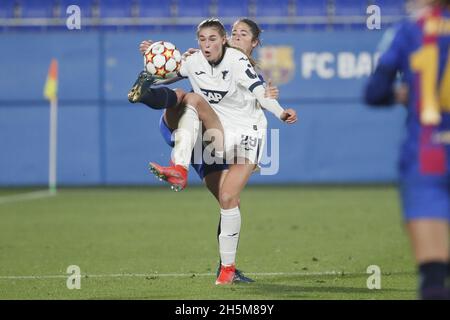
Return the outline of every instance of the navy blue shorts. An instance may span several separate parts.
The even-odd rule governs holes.
[[[227,164],[213,164],[195,163],[191,159],[191,165],[197,173],[202,181],[204,177],[213,172],[221,171],[229,169]],[[164,120],[164,114],[160,117],[159,128],[165,142],[171,147],[174,148],[174,142],[172,138],[172,134],[173,130],[168,127]]]
[[[450,221],[450,182],[447,176],[431,176],[413,175],[415,176],[402,177],[400,180],[400,193],[402,202],[404,218],[406,221],[418,219],[436,219]]]

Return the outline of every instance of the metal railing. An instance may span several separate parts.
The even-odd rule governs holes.
[[[88,27],[135,26],[176,26],[197,25],[204,17],[166,17],[162,18],[152,17],[132,17],[128,18],[82,18],[81,22],[82,26]],[[275,16],[273,17],[255,17],[256,21],[260,24],[277,26],[278,25],[304,26],[313,25],[335,26],[343,25],[358,24],[365,25],[368,16],[299,16],[279,17]],[[27,27],[66,27],[66,18],[0,18],[0,27],[26,28]],[[382,16],[382,23],[391,24],[399,21],[405,16]],[[237,19],[234,17],[225,17],[220,20],[225,24],[231,24]]]

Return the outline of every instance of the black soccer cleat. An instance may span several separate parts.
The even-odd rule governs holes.
[[[256,281],[244,275],[242,271],[237,269],[235,271],[234,277],[232,282],[235,283],[251,283]],[[220,262],[216,273],[216,277],[219,277],[221,266]]]
[[[128,99],[131,103],[135,103],[140,102],[142,97],[146,90],[147,90],[155,83],[156,79],[156,78],[151,75],[151,74],[144,70],[139,73],[138,77],[133,86],[128,93]]]
[[[242,271],[237,269],[236,268],[235,275],[233,281],[233,283],[251,283],[256,281],[244,275]]]

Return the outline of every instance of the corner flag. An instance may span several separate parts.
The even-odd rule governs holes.
[[[46,83],[44,89],[44,97],[50,101],[50,111],[49,156],[49,188],[50,194],[56,194],[57,170],[57,123],[58,115],[57,117],[58,103],[57,95],[58,87],[58,63],[56,59],[52,59],[47,77]]]
[[[56,59],[52,59],[49,69],[45,86],[44,91],[44,97],[51,101],[56,100],[57,96],[58,86],[58,63]]]

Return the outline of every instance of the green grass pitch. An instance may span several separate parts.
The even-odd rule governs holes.
[[[241,198],[242,225],[236,266],[257,281],[251,284],[237,284],[225,287],[214,286],[218,255],[216,233],[219,214],[217,203],[204,187],[191,187],[180,193],[175,193],[166,188],[69,188],[60,190],[56,196],[31,200],[0,203],[0,299],[416,299],[416,276],[410,248],[402,222],[396,189],[390,186],[314,187],[276,186],[268,187],[248,186]],[[366,283],[369,276],[366,271],[371,264],[381,268],[381,290],[369,290]],[[81,270],[81,289],[67,289],[68,265],[78,265]],[[30,192],[23,189],[0,189],[0,200],[15,194]]]

